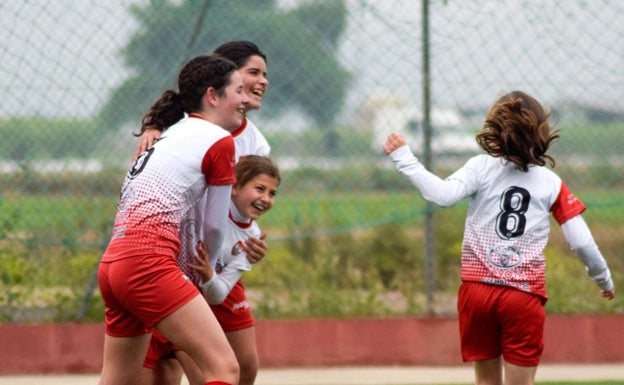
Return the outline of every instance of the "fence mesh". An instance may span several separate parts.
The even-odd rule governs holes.
[[[617,259],[624,227],[621,158],[624,123],[624,2],[601,0],[492,0],[415,2],[411,0],[254,0],[102,1],[42,0],[0,2],[0,264],[0,322],[14,322],[76,319],[102,320],[102,308],[94,282],[94,269],[108,238],[121,182],[138,141],[132,135],[149,105],[166,88],[174,88],[177,71],[187,58],[209,52],[227,40],[253,40],[267,54],[270,85],[261,110],[249,114],[272,144],[272,154],[285,175],[275,207],[259,223],[269,233],[267,258],[246,277],[257,317],[453,314],[465,204],[445,211],[426,206],[415,190],[395,172],[380,150],[381,142],[391,130],[402,131],[419,154],[423,145],[423,106],[428,106],[432,129],[431,168],[443,177],[478,151],[473,138],[489,105],[503,92],[518,88],[535,96],[550,108],[561,137],[552,149],[558,173],[589,208],[585,216],[614,273],[624,267]],[[606,308],[592,300],[596,290],[588,278],[574,291],[565,283],[584,275],[582,265],[573,259],[556,227],[546,254],[549,260],[550,307],[554,311],[624,311],[622,301]],[[429,52],[429,73],[424,72],[423,52]],[[616,285],[624,283],[616,273]]]

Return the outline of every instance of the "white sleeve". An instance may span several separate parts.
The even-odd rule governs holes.
[[[206,300],[211,305],[218,305],[224,301],[236,283],[240,278],[242,274],[241,270],[230,268],[230,269],[226,266],[221,273],[218,274],[214,273],[209,281],[205,282],[201,286],[202,293]]]
[[[202,294],[210,305],[216,305],[222,303],[226,298],[236,283],[241,278],[243,271],[251,271],[251,265],[248,261],[245,253],[242,253],[224,267],[220,273],[214,273],[209,281],[202,284],[201,285]]]
[[[425,168],[413,154],[408,146],[405,145],[392,152],[389,156],[393,161],[397,170],[408,177],[412,183],[421,193],[424,199],[440,206],[449,206],[468,196],[466,185],[461,180],[454,178],[448,178],[444,180],[425,169]]]
[[[602,290],[611,290],[614,286],[609,269],[606,262],[594,240],[589,228],[581,215],[577,215],[561,225],[564,236],[570,247],[584,264],[588,274]]]
[[[206,245],[207,251],[211,257],[211,261],[216,259],[212,256],[217,256],[221,249],[227,224],[229,207],[231,198],[231,185],[214,186],[210,185],[206,194],[207,196],[202,228],[203,230],[203,239]]]

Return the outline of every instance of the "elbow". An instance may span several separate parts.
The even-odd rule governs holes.
[[[213,306],[221,304],[221,303],[225,300],[226,296],[216,295],[212,295],[208,296],[205,296],[205,298],[208,304]]]

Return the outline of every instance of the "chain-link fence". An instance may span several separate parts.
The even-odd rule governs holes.
[[[624,2],[603,0],[488,0],[415,2],[411,0],[205,0],[149,1],[5,0],[0,7],[0,322],[103,318],[93,272],[107,241],[121,183],[137,142],[132,135],[149,105],[166,88],[174,88],[177,71],[187,58],[210,51],[227,40],[247,39],[256,42],[267,55],[270,86],[261,110],[249,115],[265,134],[284,176],[275,207],[259,223],[269,232],[267,257],[245,277],[258,317],[453,314],[465,206],[442,210],[427,205],[381,153],[381,142],[391,130],[401,130],[437,174],[444,176],[477,151],[474,136],[489,105],[502,93],[516,88],[529,92],[551,108],[553,119],[562,136],[552,149],[558,173],[589,208],[585,216],[616,277],[616,285],[622,287],[620,254],[624,207],[621,153],[624,129]],[[621,299],[605,306],[594,299],[595,289],[555,228],[547,253],[551,311],[624,311]],[[431,128],[430,148],[423,143],[423,132]]]

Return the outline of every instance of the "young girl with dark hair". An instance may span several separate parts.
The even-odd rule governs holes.
[[[234,144],[230,132],[241,125],[248,100],[235,64],[221,57],[200,55],[186,63],[181,70],[178,79],[178,91],[168,90],[154,103],[142,121],[143,126],[156,124],[170,127],[158,143],[138,157],[127,174],[122,189],[110,241],[99,264],[98,281],[105,307],[105,334],[103,366],[99,384],[140,384],[143,380],[143,362],[151,336],[150,331],[156,330],[187,353],[197,364],[205,384],[238,384],[239,369],[235,356],[213,313],[195,285],[186,277],[177,264],[183,219],[201,197],[208,197],[202,216],[204,222],[202,239],[206,241],[209,253],[215,253],[221,248],[232,186],[235,181],[233,165],[235,159]]]

